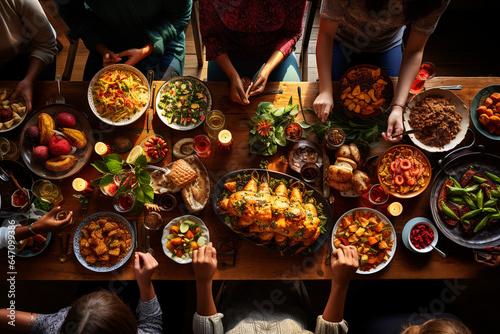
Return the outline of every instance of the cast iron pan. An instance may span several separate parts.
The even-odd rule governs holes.
[[[454,177],[457,181],[472,166],[475,172],[484,173],[485,170],[500,176],[500,157],[490,154],[484,152],[484,147],[480,145],[470,149],[481,151],[479,152],[467,153],[457,157],[445,164],[440,159],[439,163],[441,170],[437,173],[432,185],[430,199],[430,205],[432,214],[435,222],[438,228],[446,237],[459,245],[469,248],[484,248],[488,246],[496,246],[500,245],[500,223],[489,228],[487,227],[470,237],[465,235],[459,223],[455,226],[448,225],[441,216],[441,214],[437,206],[437,200],[442,186],[449,176]],[[454,154],[461,149],[458,149],[448,155]]]

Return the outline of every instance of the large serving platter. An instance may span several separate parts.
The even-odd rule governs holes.
[[[215,214],[221,222],[229,228],[231,228],[229,224],[226,221],[226,216],[217,211],[218,199],[222,194],[225,189],[224,185],[228,179],[233,178],[242,173],[250,173],[257,171],[261,175],[265,173],[269,173],[270,178],[279,179],[284,179],[302,182],[303,181],[287,174],[270,170],[260,169],[253,169],[249,169],[234,171],[223,176],[217,183],[214,188],[212,195],[212,206]],[[299,254],[306,254],[313,253],[320,249],[325,242],[329,239],[333,225],[333,216],[330,204],[326,198],[318,191],[309,184],[304,183],[307,191],[312,191],[312,196],[317,202],[317,203],[322,205],[323,213],[327,220],[325,226],[326,231],[322,234],[307,248],[301,251]],[[272,250],[280,251],[276,244],[266,244],[261,246]],[[242,235],[242,237],[254,243],[259,245],[259,241],[254,238]]]
[[[500,140],[500,135],[494,133],[490,133],[479,121],[479,116],[477,112],[477,108],[482,105],[484,105],[484,102],[487,97],[496,92],[500,92],[500,85],[490,85],[480,90],[474,97],[471,103],[470,110],[470,116],[475,127],[481,134],[487,138],[494,140]]]

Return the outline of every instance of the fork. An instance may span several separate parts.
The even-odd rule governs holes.
[[[56,104],[65,104],[65,99],[61,94],[61,89],[60,85],[61,77],[60,75],[57,75],[56,78],[58,86],[58,92],[59,94],[56,99]]]

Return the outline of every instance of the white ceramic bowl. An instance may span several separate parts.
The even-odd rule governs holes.
[[[424,217],[416,217],[407,222],[403,229],[402,236],[402,240],[406,247],[411,251],[418,253],[427,253],[433,250],[431,246],[436,246],[438,239],[438,232],[436,228],[432,222],[428,219]],[[430,245],[423,249],[419,249],[414,246],[410,240],[410,234],[414,227],[419,224],[423,224],[430,227],[434,234],[434,238]]]
[[[196,223],[201,232],[202,236],[204,236],[207,240],[207,244],[210,242],[209,231],[207,227],[201,219],[195,216],[191,215],[185,215],[176,218],[170,221],[164,228],[161,240],[162,248],[167,257],[176,262],[182,264],[187,264],[192,262],[192,258],[188,256],[184,259],[177,257],[172,257],[172,253],[167,249],[166,245],[168,240],[167,238],[169,234],[170,228],[173,225],[182,223],[183,221],[190,220]]]

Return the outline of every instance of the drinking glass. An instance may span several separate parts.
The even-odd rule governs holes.
[[[44,179],[39,179],[33,183],[31,190],[35,196],[50,202],[55,205],[61,202],[63,198],[60,187],[48,180]]]
[[[121,213],[125,213],[131,211],[134,206],[136,202],[136,196],[134,192],[130,191],[123,191],[125,192],[120,192],[115,194],[113,197],[113,206],[116,211]]]
[[[426,81],[435,77],[436,73],[436,68],[434,64],[430,62],[425,62],[421,64],[419,71],[410,89],[410,94],[414,94],[415,95],[421,92],[423,88]]]
[[[204,135],[197,135],[194,139],[194,141],[193,141],[195,153],[201,158],[207,157],[211,155],[212,151],[210,139],[208,136]]]
[[[209,137],[213,139],[217,139],[219,132],[225,128],[225,119],[224,115],[221,111],[217,110],[211,110],[213,111],[209,112],[206,118],[204,126],[207,133]]]

